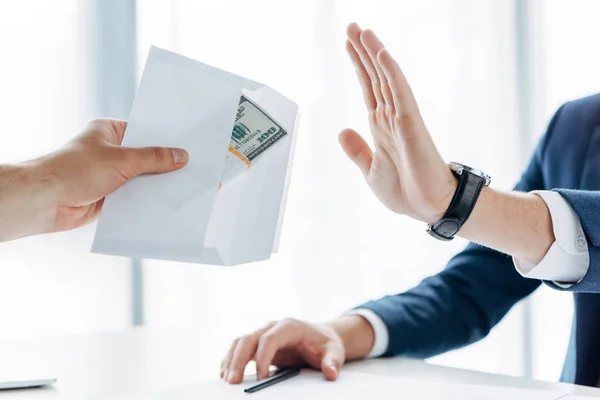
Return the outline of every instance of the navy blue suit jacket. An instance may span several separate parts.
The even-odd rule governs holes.
[[[389,331],[389,345],[386,356],[400,355],[410,357],[425,358],[470,344],[484,337],[501,320],[514,304],[529,295],[540,286],[541,281],[524,278],[516,272],[511,258],[494,250],[470,243],[466,249],[454,257],[443,271],[422,281],[419,285],[407,292],[382,298],[362,305],[382,318]],[[520,191],[554,190],[560,193],[570,204],[578,215],[585,233],[589,247],[590,265],[586,276],[578,283],[565,290],[574,291],[575,308],[571,339],[561,379],[566,382],[595,386],[600,378],[600,294],[600,238],[600,94],[564,104],[554,115],[529,164],[515,188]],[[548,284],[559,290],[564,290],[552,284]]]

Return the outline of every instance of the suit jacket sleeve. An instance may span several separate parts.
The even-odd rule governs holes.
[[[541,159],[543,175],[552,176],[561,175],[569,177],[558,181],[562,188],[555,189],[571,206],[578,216],[586,238],[590,262],[587,273],[582,280],[575,284],[568,286],[564,285],[558,286],[551,282],[544,282],[558,290],[589,293],[600,293],[600,190],[578,190],[582,188],[599,188],[600,171],[596,170],[598,163],[598,145],[600,132],[597,96],[593,96],[593,102],[589,97],[565,104],[554,119],[552,126],[556,126],[555,134],[548,134],[546,150]],[[557,187],[555,182],[546,182],[545,187],[552,186]],[[587,140],[586,132],[590,132],[591,137]],[[579,136],[584,139],[578,141]]]
[[[582,280],[577,283],[567,287],[563,286],[558,286],[551,282],[545,282],[550,286],[559,290],[578,292],[596,293],[600,293],[600,191],[592,191],[561,189],[554,189],[559,192],[569,203],[578,216],[587,240],[590,262],[587,273]]]
[[[359,307],[370,309],[382,319],[388,329],[389,343],[385,356],[399,355],[420,358],[425,358],[470,344],[486,336],[489,332],[506,314],[515,303],[530,294],[540,285],[540,281],[522,278],[515,269],[511,257],[493,250],[471,243],[460,253],[451,260],[443,271],[422,281],[418,286],[404,293],[388,296],[378,300],[369,302]],[[560,109],[551,121],[547,132],[538,145],[531,161],[515,189],[522,191],[528,191],[544,189],[541,165],[545,149],[555,123],[561,111]]]

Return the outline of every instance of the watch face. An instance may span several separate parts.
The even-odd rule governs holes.
[[[465,166],[464,169],[476,175],[481,176],[485,175],[481,170]]]
[[[449,165],[450,169],[460,175],[465,171],[485,179],[485,185],[488,186],[491,182],[491,177],[480,170],[458,163],[454,162],[450,162]]]

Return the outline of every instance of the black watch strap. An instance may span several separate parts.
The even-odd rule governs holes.
[[[440,221],[434,224],[429,226],[427,232],[432,236],[440,240],[448,241],[453,239],[458,232],[469,217],[475,205],[483,187],[486,183],[486,179],[482,177],[465,170],[461,175],[453,171],[459,182],[457,188],[450,204],[446,212]]]

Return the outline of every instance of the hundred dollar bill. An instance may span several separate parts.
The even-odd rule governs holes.
[[[225,184],[237,176],[243,173],[254,164],[260,160],[266,153],[288,136],[285,129],[255,103],[246,97],[242,95],[240,99],[230,142],[228,155],[227,156],[221,185]]]

